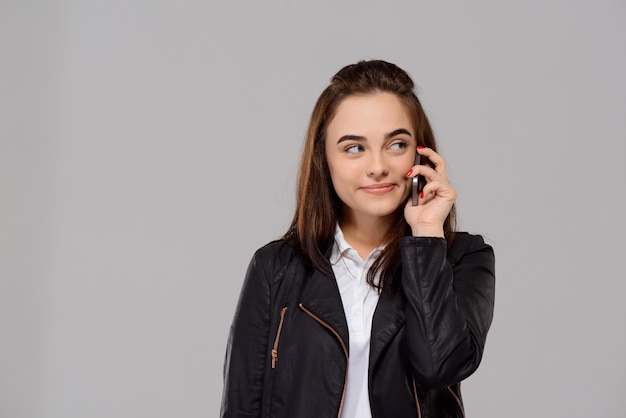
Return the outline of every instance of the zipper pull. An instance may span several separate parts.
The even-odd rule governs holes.
[[[271,351],[272,363],[272,369],[276,368],[276,364],[278,357],[278,350],[277,352],[281,332],[284,320],[285,314],[287,310],[287,306],[285,306],[281,309],[280,316],[280,320],[273,348]]]

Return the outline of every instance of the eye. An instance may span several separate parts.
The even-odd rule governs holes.
[[[406,148],[407,147],[407,143],[405,141],[401,140],[400,141],[396,141],[391,144],[390,144],[389,148],[393,150],[402,150]]]
[[[363,151],[363,147],[361,145],[355,144],[353,145],[351,145],[345,148],[345,152],[355,154],[360,152]]]

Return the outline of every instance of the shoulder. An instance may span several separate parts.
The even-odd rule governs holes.
[[[292,242],[282,239],[272,241],[257,250],[254,255],[251,263],[263,269],[265,275],[268,279],[270,285],[274,282],[280,280],[291,263],[301,259],[298,250]]]
[[[453,240],[448,249],[448,259],[451,261],[453,265],[457,263],[467,256],[473,254],[481,254],[490,255],[492,259],[494,253],[491,245],[487,244],[481,235],[471,234],[467,232],[456,232]]]
[[[487,247],[491,248],[491,246],[485,242],[484,238],[480,235],[475,234],[471,234],[467,232],[459,231],[461,232],[456,232],[453,240],[450,247],[454,247],[458,246],[473,250],[474,249],[479,249]]]
[[[296,252],[295,245],[291,242],[283,239],[279,239],[270,242],[258,249],[255,254],[255,257],[262,259],[264,263],[269,264],[278,262],[279,264],[282,260],[286,260],[292,257]]]

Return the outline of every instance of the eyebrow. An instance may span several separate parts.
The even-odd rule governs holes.
[[[351,140],[358,141],[366,141],[366,137],[357,135],[352,135],[348,134],[341,137],[337,142],[337,144],[341,143],[342,142]],[[388,139],[401,134],[405,134],[411,137],[412,137],[411,133],[407,130],[403,128],[401,128],[393,131],[385,135],[385,140],[389,140]]]

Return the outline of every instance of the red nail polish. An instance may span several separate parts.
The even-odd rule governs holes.
[[[420,195],[420,198],[424,198],[424,195],[425,197],[423,190]]]
[[[423,149],[426,147],[422,146],[417,146],[417,149]]]
[[[406,174],[407,177],[411,175],[413,172],[412,168],[411,170],[409,170]]]

